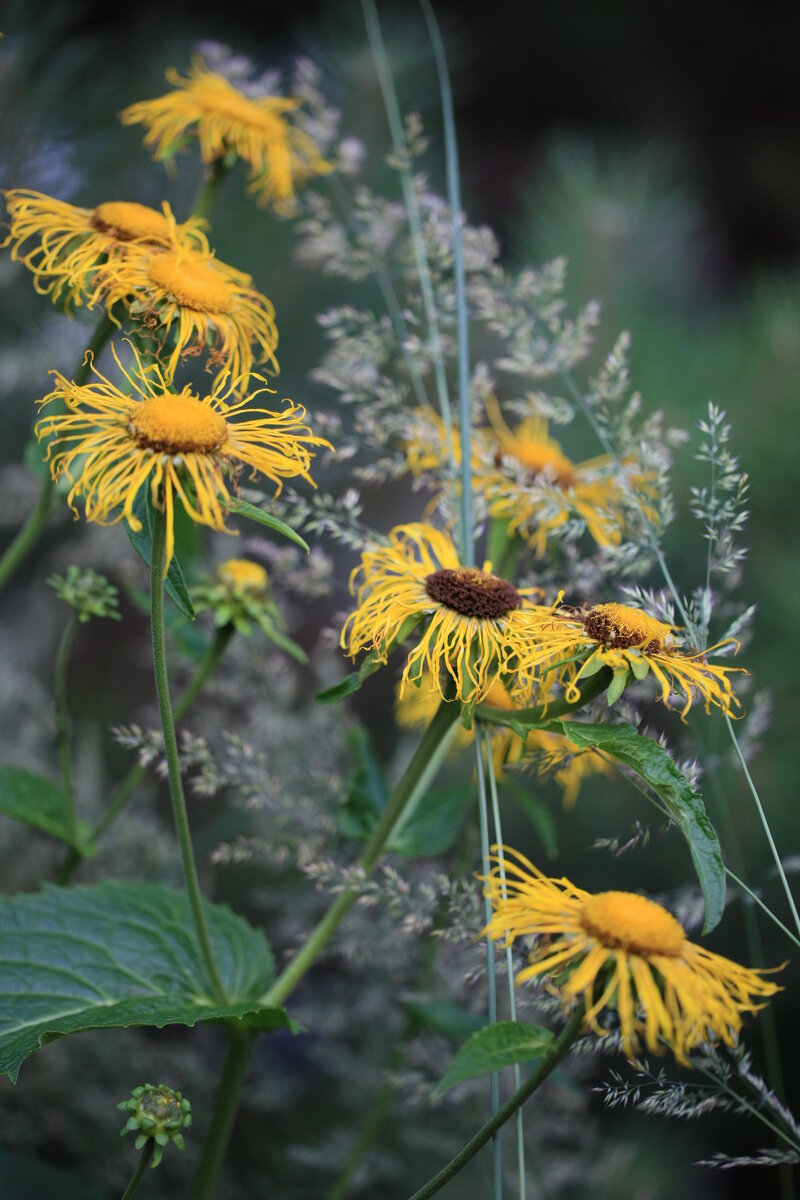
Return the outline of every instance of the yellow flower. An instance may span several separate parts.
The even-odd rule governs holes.
[[[625,490],[612,476],[613,462],[605,456],[574,464],[563,452],[559,443],[549,436],[545,419],[537,416],[528,417],[512,430],[504,421],[497,401],[492,395],[486,403],[489,425],[473,430],[472,449],[473,487],[484,498],[490,516],[508,523],[508,532],[524,538],[538,555],[544,555],[549,535],[576,515],[583,520],[590,535],[600,545],[619,544],[626,521]],[[441,470],[448,462],[449,455],[446,431],[437,413],[418,410],[404,445],[410,471],[417,477]],[[646,496],[649,486],[641,473],[633,473],[629,464],[622,464],[629,473],[628,483]],[[460,440],[456,432],[452,435],[452,453],[457,466],[461,460]]]
[[[183,248],[130,256],[117,264],[114,270],[100,272],[96,298],[103,299],[110,310],[119,301],[132,316],[165,341],[170,334],[175,341],[168,361],[169,375],[173,375],[182,356],[197,354],[209,347],[211,361],[220,367],[214,382],[229,374],[237,387],[246,388],[254,365],[253,345],[257,348],[259,363],[267,362],[277,371],[275,355],[278,339],[273,307],[269,300],[250,286],[252,280],[249,276],[207,254],[191,253]]]
[[[251,560],[243,559],[228,559],[218,567],[218,574],[220,581],[234,593],[265,593],[268,588],[268,573],[262,565]]]
[[[536,937],[528,966],[516,976],[516,983],[541,976],[553,978],[566,1006],[581,997],[585,1007],[585,1023],[599,1035],[607,1032],[597,1022],[604,1009],[616,1009],[625,1054],[634,1059],[642,1033],[649,1051],[658,1053],[666,1044],[685,1065],[692,1050],[712,1038],[732,1046],[742,1025],[742,1014],[764,1007],[758,1001],[781,990],[755,972],[687,940],[683,927],[664,907],[636,893],[613,891],[592,894],[579,889],[566,879],[548,878],[516,851],[504,847],[505,883],[496,865],[485,883],[494,913],[484,933],[509,945],[518,937]]]
[[[107,273],[131,252],[143,247],[182,248],[208,254],[209,248],[202,221],[196,218],[178,225],[166,201],[160,211],[137,203],[122,201],[105,202],[92,209],[77,207],[39,192],[23,189],[12,189],[4,193],[10,218],[9,233],[1,246],[12,245],[11,258],[20,260],[34,274],[34,285],[41,294],[51,293],[55,302],[64,293],[67,306],[85,303],[93,294],[97,267],[104,265]]]
[[[519,763],[528,751],[534,752],[539,778],[552,776],[562,791],[565,809],[574,807],[583,781],[594,774],[614,775],[614,768],[603,755],[592,749],[581,749],[566,736],[543,730],[531,729],[524,740],[509,727],[489,725],[495,771],[500,777],[505,766]],[[422,687],[409,690],[401,697],[398,684],[395,712],[398,726],[405,729],[420,729],[426,726],[436,711],[439,697],[423,679]],[[489,707],[510,711],[530,704],[531,687],[513,688],[513,693],[499,680],[495,680],[482,702]],[[454,738],[454,745],[462,749],[473,742],[474,731],[460,727]]]
[[[142,486],[148,483],[153,502],[167,513],[167,567],[174,551],[173,513],[176,496],[192,520],[227,533],[225,518],[230,492],[225,476],[237,476],[243,465],[268,477],[280,492],[282,479],[300,476],[313,484],[309,474],[311,447],[329,444],[313,436],[304,422],[305,409],[286,400],[282,412],[248,407],[250,400],[272,389],[263,386],[245,398],[229,400],[231,387],[201,397],[186,387],[176,394],[158,365],[143,366],[136,351],[136,369],[128,373],[112,348],[117,365],[136,395],[127,395],[93,367],[97,381],[80,387],[54,371],[56,387],[40,404],[61,401],[68,411],[44,417],[36,426],[37,438],[49,440],[47,456],[54,479],[65,478],[72,484],[68,500],[84,497],[86,519],[108,525],[123,519],[137,532],[142,525],[132,509]]]
[[[394,528],[387,545],[363,552],[361,565],[351,575],[351,590],[355,591],[357,579],[357,609],[346,621],[340,641],[351,657],[367,647],[385,661],[392,644],[406,622],[415,618],[428,624],[409,656],[402,676],[401,695],[410,680],[418,684],[425,669],[429,674],[431,690],[443,696],[441,673],[445,671],[455,683],[457,698],[470,704],[481,703],[500,674],[512,670],[524,648],[531,623],[532,606],[513,585],[491,573],[487,565],[483,570],[460,565],[455,547],[447,535],[422,522]]]
[[[331,169],[308,134],[292,125],[288,117],[300,107],[300,100],[273,96],[250,98],[236,88],[224,77],[211,71],[198,59],[193,62],[186,79],[172,69],[167,72],[167,79],[176,89],[156,99],[133,104],[122,112],[121,119],[125,125],[141,123],[149,127],[143,144],[153,148],[155,159],[169,159],[174,153],[178,142],[189,135],[197,136],[204,163],[211,163],[232,150],[250,166],[250,189],[262,204],[270,202],[279,211],[290,211],[295,199],[295,185]]]
[[[546,616],[543,608],[536,611],[540,624],[536,650],[525,662],[530,669],[569,657],[587,655],[579,662],[565,664],[561,678],[568,700],[575,701],[580,697],[579,683],[605,666],[616,672],[631,673],[640,681],[651,671],[660,687],[662,702],[667,706],[674,689],[686,698],[680,715],[684,721],[697,693],[704,700],[707,713],[713,705],[729,716],[736,716],[734,709],[742,706],[732,691],[730,676],[745,669],[721,666],[707,661],[705,656],[719,646],[712,646],[706,652],[686,653],[677,647],[676,627],[660,621],[641,610],[617,603],[598,604],[583,612],[559,608],[557,603]]]

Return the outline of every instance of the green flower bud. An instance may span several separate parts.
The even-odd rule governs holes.
[[[183,1131],[191,1126],[192,1120],[190,1101],[166,1085],[155,1086],[148,1083],[134,1088],[129,1099],[117,1105],[118,1109],[128,1112],[130,1116],[120,1135],[138,1130],[134,1148],[142,1150],[149,1138],[155,1141],[155,1150],[151,1166],[155,1167],[160,1163],[164,1149],[171,1140],[178,1150],[184,1150]]]
[[[46,581],[56,592],[60,599],[71,605],[78,613],[80,622],[86,622],[94,616],[120,620],[122,615],[118,612],[118,589],[109,583],[105,577],[89,568],[82,568],[73,564],[68,567],[65,576],[53,575]]]

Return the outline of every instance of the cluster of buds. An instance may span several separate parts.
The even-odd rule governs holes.
[[[171,1140],[178,1150],[184,1150],[183,1130],[191,1126],[192,1118],[190,1101],[166,1085],[155,1086],[148,1083],[134,1088],[129,1099],[117,1105],[117,1108],[131,1114],[120,1135],[138,1130],[134,1148],[141,1150],[150,1138],[156,1143],[151,1167],[159,1166],[164,1149]]]
[[[92,617],[102,617],[118,620],[122,619],[118,609],[118,589],[114,586],[102,575],[89,568],[83,568],[73,564],[67,567],[66,576],[54,574],[47,579],[48,585],[53,588],[58,596],[76,610],[80,622],[87,622]]]
[[[215,624],[219,629],[231,624],[237,633],[248,636],[254,623],[267,639],[303,664],[308,660],[303,650],[286,635],[283,615],[269,593],[269,577],[264,567],[248,559],[229,559],[218,567],[216,575],[206,582],[191,588],[192,603],[198,612],[209,610],[213,613]]]

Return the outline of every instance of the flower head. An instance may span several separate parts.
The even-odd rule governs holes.
[[[210,163],[232,150],[250,166],[250,189],[262,204],[271,203],[279,211],[291,210],[295,199],[295,186],[310,177],[331,170],[311,137],[291,123],[291,116],[300,106],[300,100],[273,96],[250,98],[223,76],[211,71],[199,59],[194,61],[186,79],[171,69],[166,76],[175,89],[158,98],[133,104],[122,112],[121,119],[125,125],[141,123],[148,127],[143,144],[152,148],[157,159],[170,159],[185,137],[196,136],[204,163]]]
[[[231,389],[216,388],[203,398],[188,387],[175,393],[157,364],[145,368],[135,351],[136,369],[126,371],[112,346],[115,362],[136,395],[127,395],[93,367],[97,381],[80,387],[54,371],[56,387],[40,404],[62,401],[67,411],[42,418],[35,427],[39,440],[48,439],[47,457],[54,478],[66,477],[72,485],[68,502],[84,497],[86,519],[106,525],[124,518],[133,530],[142,528],[133,508],[141,488],[148,484],[154,504],[165,509],[167,518],[167,566],[174,551],[173,513],[176,496],[192,520],[226,532],[225,515],[230,492],[226,477],[236,477],[244,465],[264,475],[281,489],[283,479],[300,476],[310,482],[311,447],[328,446],[304,425],[305,409],[287,400],[281,412],[247,407],[253,398],[271,390],[264,386],[243,399],[231,398]]]
[[[133,1089],[130,1099],[117,1105],[117,1108],[128,1113],[129,1117],[120,1134],[137,1131],[135,1149],[142,1149],[150,1138],[155,1142],[152,1164],[154,1168],[159,1165],[165,1148],[171,1140],[178,1150],[183,1150],[185,1145],[182,1131],[191,1127],[192,1121],[191,1102],[179,1092],[163,1084],[157,1086],[146,1084]]]
[[[249,636],[253,622],[271,642],[303,664],[308,663],[307,654],[286,634],[283,613],[270,595],[269,575],[261,564],[247,559],[229,559],[219,565],[215,576],[191,588],[191,599],[197,612],[212,611],[217,628],[230,627],[243,636]]]
[[[2,245],[12,245],[11,257],[21,261],[34,274],[34,285],[40,293],[51,295],[54,302],[64,296],[67,307],[91,302],[95,290],[97,270],[102,266],[107,278],[119,263],[142,248],[168,248],[208,254],[209,248],[202,221],[194,217],[179,225],[165,201],[161,211],[136,203],[124,201],[103,202],[93,209],[77,207],[39,192],[13,188],[4,193],[10,219],[9,233]]]
[[[567,657],[579,659],[565,665],[561,679],[568,700],[578,700],[580,693],[579,682],[604,667],[612,669],[623,685],[629,674],[641,681],[651,672],[660,687],[663,704],[669,705],[671,693],[676,690],[686,698],[680,714],[684,720],[698,693],[702,697],[707,712],[714,706],[731,717],[740,703],[733,693],[730,676],[745,669],[721,666],[707,661],[706,655],[719,647],[710,647],[708,651],[691,653],[679,648],[676,627],[660,621],[639,609],[617,603],[598,604],[582,612],[560,608],[557,602],[548,613],[539,608],[537,615],[540,625],[537,649],[526,661],[529,667]]]
[[[159,338],[174,340],[168,363],[169,373],[173,374],[182,356],[201,353],[206,347],[211,349],[211,361],[220,367],[215,380],[229,374],[239,387],[246,387],[255,362],[267,362],[277,371],[275,351],[279,340],[271,301],[251,287],[251,277],[209,255],[191,252],[185,249],[169,249],[127,257],[112,270],[100,271],[96,297],[105,301],[110,310],[117,301],[124,305],[132,317],[142,322]]]
[[[118,610],[118,589],[114,586],[102,575],[89,568],[84,568],[72,563],[67,568],[65,576],[54,574],[48,578],[47,584],[54,589],[59,598],[71,606],[78,614],[79,622],[86,623],[93,617],[100,617],[121,620],[121,615]]]
[[[353,658],[361,649],[372,649],[384,662],[396,638],[404,639],[414,622],[426,625],[416,646],[410,653],[402,676],[401,695],[410,680],[418,684],[427,670],[431,689],[442,696],[442,670],[455,682],[457,698],[470,704],[481,703],[501,673],[512,669],[523,648],[530,622],[530,604],[524,592],[485,569],[461,566],[451,538],[429,525],[419,523],[396,527],[389,535],[388,544],[363,552],[361,564],[351,576],[351,590],[357,590],[357,606],[342,630],[341,644]]]
[[[548,878],[517,852],[504,847],[504,880],[498,864],[485,882],[494,913],[484,933],[509,945],[518,937],[536,938],[528,966],[516,976],[516,983],[541,977],[553,979],[566,1005],[581,997],[585,1007],[585,1023],[600,1035],[606,1032],[597,1021],[604,1010],[616,1009],[624,1049],[629,1058],[636,1056],[642,1034],[649,1050],[658,1053],[666,1044],[683,1064],[693,1049],[714,1038],[732,1046],[742,1025],[742,1015],[763,1008],[761,1001],[781,989],[752,971],[687,940],[681,925],[665,908],[639,894],[617,891],[586,893],[567,880]]]

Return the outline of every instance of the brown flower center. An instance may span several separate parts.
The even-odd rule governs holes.
[[[653,901],[634,893],[609,891],[590,896],[584,903],[580,915],[580,923],[585,932],[609,949],[622,949],[634,954],[680,957],[685,943],[685,934],[681,925],[669,912]]]
[[[583,617],[585,632],[606,647],[623,649],[637,647],[649,653],[657,653],[672,649],[675,644],[671,626],[657,620],[641,610],[616,603],[594,605]]]
[[[441,569],[425,577],[425,586],[428,596],[450,609],[464,616],[488,619],[503,617],[523,604],[522,598],[513,585],[498,577],[475,568],[459,567],[455,569]]]

